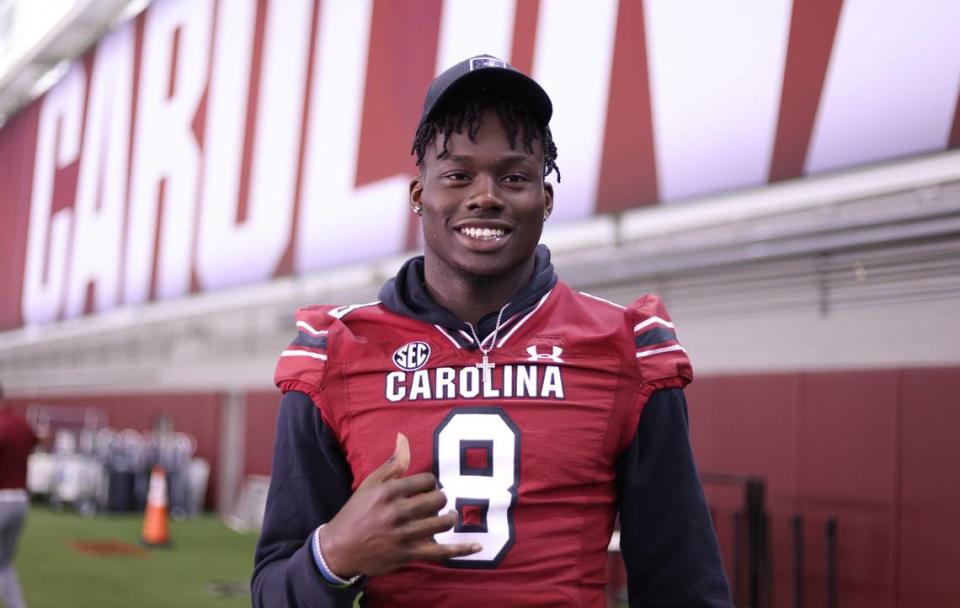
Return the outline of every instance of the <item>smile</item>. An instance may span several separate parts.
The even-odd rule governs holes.
[[[502,238],[505,234],[504,229],[494,228],[483,228],[465,227],[459,229],[459,232],[471,238],[484,241],[495,240]]]

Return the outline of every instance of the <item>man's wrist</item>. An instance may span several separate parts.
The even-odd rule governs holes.
[[[314,531],[311,540],[311,548],[316,566],[327,583],[335,587],[348,587],[354,584],[361,578],[362,574],[357,574],[351,577],[344,578],[337,573],[330,565],[323,554],[322,530],[326,524],[323,524]]]

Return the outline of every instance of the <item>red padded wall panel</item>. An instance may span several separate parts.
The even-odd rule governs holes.
[[[801,459],[800,490],[802,507],[807,516],[806,540],[807,594],[817,606],[826,593],[826,566],[824,528],[826,518],[834,514],[839,521],[838,560],[839,605],[845,608],[877,608],[894,606],[896,550],[896,518],[898,454],[897,420],[898,416],[898,373],[894,370],[808,374],[803,377],[804,400],[801,421]]]
[[[799,467],[798,429],[800,416],[800,384],[797,376],[788,374],[772,374],[729,377],[720,378],[717,384],[719,403],[714,422],[715,466],[724,471],[747,473],[764,477],[767,481],[767,502],[769,510],[791,512],[796,509],[796,491]]]
[[[774,598],[788,598],[792,587],[790,553],[792,548],[791,519],[798,506],[797,491],[800,451],[799,439],[800,397],[800,380],[797,374],[753,374],[740,376],[701,377],[687,389],[691,420],[691,436],[700,470],[706,473],[730,473],[764,477],[767,482],[767,504],[770,515],[772,542],[774,576]],[[733,513],[744,508],[743,486],[725,487],[707,483],[705,489],[711,505],[725,563],[730,576],[734,576],[734,538]],[[747,582],[745,564],[740,576],[741,598],[745,598]]]
[[[278,390],[258,391],[247,393],[246,400],[244,475],[270,475],[277,415],[281,396]]]
[[[798,374],[770,374],[724,377],[718,382],[719,404],[714,427],[717,459],[715,465],[720,470],[761,476],[767,481],[767,504],[773,556],[774,598],[782,598],[778,605],[788,605],[781,600],[789,597],[792,589],[792,518],[798,507],[798,489],[800,454],[801,383]]]
[[[906,370],[902,372],[901,396],[903,405],[901,420],[902,449],[900,531],[900,576],[899,605],[903,608],[914,606],[955,606],[960,604],[960,578],[957,574],[960,563],[960,446],[957,435],[960,430],[960,368],[946,369]]]
[[[685,390],[688,408],[691,441],[698,470],[707,473],[717,472],[716,437],[715,427],[719,409],[719,377],[696,378]],[[737,502],[736,493],[728,489],[709,484],[704,484],[704,490],[711,508],[725,565],[729,573],[733,558],[732,536],[733,529],[729,514]]]
[[[715,436],[714,427],[717,415],[719,394],[717,389],[720,379],[707,377],[703,379],[698,378],[684,390],[687,401],[690,424],[690,435],[698,468],[702,471],[711,471],[716,469]]]

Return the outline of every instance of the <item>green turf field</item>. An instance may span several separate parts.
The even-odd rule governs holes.
[[[238,534],[225,527],[216,517],[210,516],[170,524],[171,548],[138,551],[142,524],[142,515],[103,515],[88,519],[72,513],[57,513],[41,506],[34,506],[31,510],[15,564],[28,604],[32,608],[61,607],[79,608],[94,607],[247,607],[251,604],[248,589],[256,534]],[[86,551],[75,548],[79,543]]]
[[[249,584],[256,534],[238,534],[227,528],[214,515],[170,524],[171,548],[144,549],[140,545],[142,515],[105,515],[89,518],[72,513],[54,512],[43,506],[34,506],[30,512],[15,563],[29,608],[106,608],[135,606],[139,608],[246,608],[250,607]]]

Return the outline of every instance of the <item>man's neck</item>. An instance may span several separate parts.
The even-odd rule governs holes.
[[[451,311],[459,318],[474,325],[487,314],[499,311],[530,281],[534,268],[534,258],[503,275],[480,277],[461,275],[429,255],[425,257],[424,269],[425,285],[432,298],[439,304]]]

